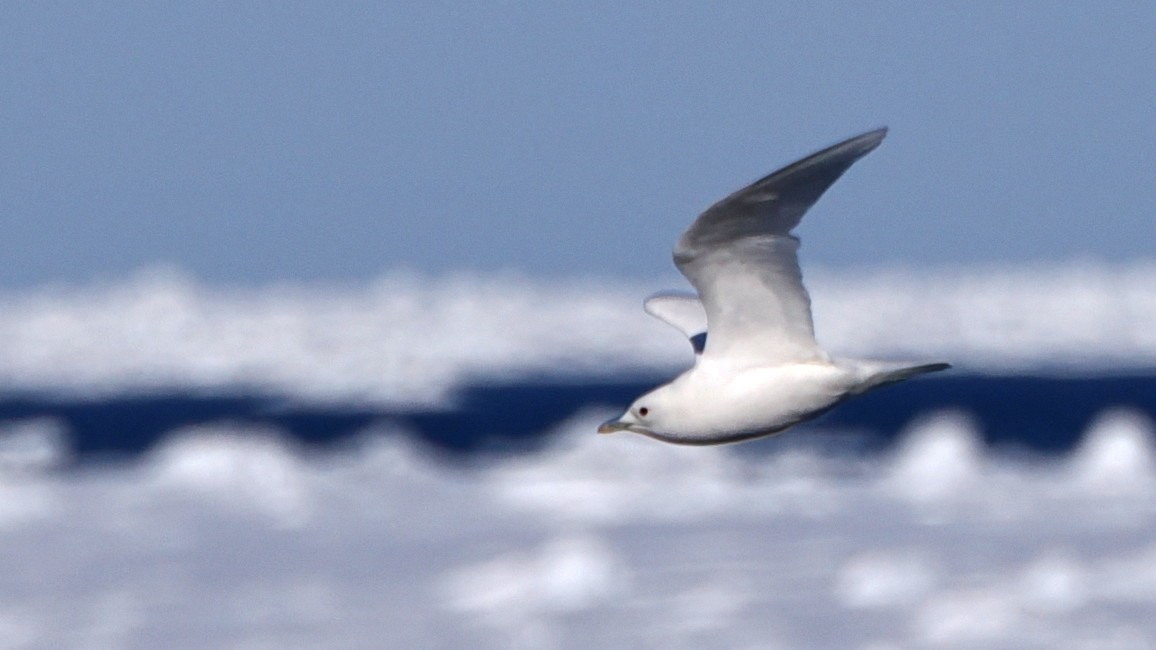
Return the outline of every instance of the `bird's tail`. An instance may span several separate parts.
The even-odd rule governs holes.
[[[952,367],[947,363],[929,363],[914,365],[903,363],[868,361],[862,361],[857,364],[863,377],[863,382],[853,392],[861,393],[874,388],[902,381],[918,375],[946,370]]]

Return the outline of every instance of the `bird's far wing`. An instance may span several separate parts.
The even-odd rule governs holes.
[[[689,293],[663,292],[645,299],[644,306],[646,312],[672,326],[688,337],[696,355],[702,353],[706,341],[707,319],[704,307],[697,295]]]
[[[697,290],[706,310],[710,340],[703,355],[740,358],[755,363],[780,363],[818,359],[824,356],[815,341],[808,295],[804,287],[797,257],[799,240],[789,234],[812,204],[856,161],[877,147],[887,133],[884,128],[843,141],[775,172],[719,201],[700,215],[680,239],[674,250],[675,264]]]

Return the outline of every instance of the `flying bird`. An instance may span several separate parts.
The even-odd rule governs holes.
[[[673,444],[712,445],[737,442],[772,435],[825,413],[850,397],[919,375],[949,368],[947,363],[916,364],[830,357],[815,340],[809,296],[804,286],[797,255],[800,240],[791,234],[805,213],[851,165],[880,145],[888,130],[882,128],[840,142],[777,171],[724,198],[698,216],[674,247],[674,263],[698,293],[694,294],[660,293],[645,300],[644,310],[678,329],[690,339],[695,353],[694,365],[676,378],[639,397],[624,414],[599,426],[598,433],[630,431]]]

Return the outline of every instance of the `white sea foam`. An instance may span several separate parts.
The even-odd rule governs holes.
[[[85,647],[557,647],[845,647],[882,648],[911,647],[1153,647],[1156,623],[1149,614],[1156,597],[1156,471],[1151,461],[1152,425],[1133,412],[1104,413],[1071,458],[1025,462],[993,456],[974,445],[975,427],[964,413],[931,414],[911,426],[905,443],[881,458],[833,458],[786,440],[781,454],[739,454],[730,448],[677,448],[636,436],[599,436],[590,432],[605,412],[584,412],[561,426],[556,443],[541,453],[464,467],[435,461],[395,434],[370,432],[347,450],[317,456],[280,442],[276,432],[213,427],[184,430],[140,463],[62,472],[43,462],[0,464],[0,646],[16,648]],[[32,422],[4,434],[18,438],[54,430],[51,422]]]
[[[151,273],[118,284],[0,293],[0,388],[111,393],[160,389],[225,390],[241,387],[274,392],[301,399],[438,404],[464,382],[537,373],[604,377],[626,372],[667,373],[690,362],[689,348],[676,332],[642,313],[640,299],[662,284],[590,282],[550,283],[505,276],[430,278],[396,274],[356,287],[295,286],[251,289],[210,289],[172,273]],[[950,360],[965,370],[1006,372],[1038,369],[1115,372],[1156,366],[1156,264],[1112,268],[1081,266],[927,272],[809,273],[818,335],[833,353]]]

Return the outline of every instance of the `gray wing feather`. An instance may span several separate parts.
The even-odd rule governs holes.
[[[705,307],[710,335],[704,355],[740,356],[752,361],[771,362],[802,361],[824,357],[814,338],[809,297],[804,287],[797,257],[799,240],[789,234],[810,207],[856,161],[878,146],[886,134],[886,129],[879,129],[841,142],[779,170],[726,197],[703,212],[682,236],[674,250],[675,264],[696,289]]]

